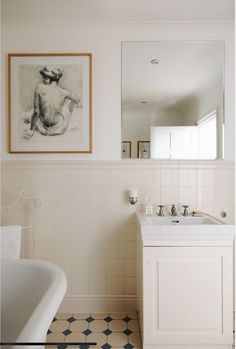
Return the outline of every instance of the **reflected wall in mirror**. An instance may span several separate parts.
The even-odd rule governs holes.
[[[220,41],[210,42],[122,42],[122,141],[129,140],[132,145],[131,158],[142,158],[137,148],[140,141],[150,142],[150,158],[155,159],[218,159],[223,158],[224,99],[224,42]]]

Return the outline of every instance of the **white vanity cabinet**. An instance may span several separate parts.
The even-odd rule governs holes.
[[[233,236],[226,235],[225,241],[223,236],[210,236],[210,238],[203,236],[196,238],[192,235],[188,238],[180,234],[164,237],[157,234],[156,238],[141,233],[141,226],[140,228],[138,246],[138,308],[143,345],[143,349],[193,349],[227,349],[232,348],[233,338]]]

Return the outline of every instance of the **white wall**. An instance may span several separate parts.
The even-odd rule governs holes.
[[[63,22],[61,14],[55,7],[54,17],[44,22],[44,7],[37,15],[37,21],[24,20],[24,13],[27,7],[20,11],[22,18],[16,17],[21,5],[20,1],[9,1],[15,12],[11,21],[6,21],[8,0],[4,0],[2,39],[2,125],[1,129],[3,168],[2,184],[10,186],[36,196],[42,201],[42,207],[36,216],[36,246],[37,258],[49,260],[59,265],[65,270],[68,280],[68,291],[62,311],[118,311],[136,308],[136,235],[134,215],[135,208],[128,204],[126,191],[131,186],[136,186],[139,190],[140,206],[147,201],[150,191],[152,204],[189,203],[192,208],[198,208],[218,216],[224,209],[228,214],[228,222],[234,222],[234,182],[233,162],[190,163],[178,162],[167,163],[147,161],[113,161],[104,162],[100,160],[121,160],[121,40],[225,40],[226,46],[225,106],[226,110],[226,153],[228,159],[233,159],[234,124],[233,37],[233,24],[227,23],[93,23]],[[7,78],[7,56],[9,52],[15,53],[46,52],[91,52],[93,56],[93,155],[77,154],[17,155],[7,153],[7,96],[6,92]],[[5,224],[16,222],[23,225],[28,224],[27,216],[18,213],[2,217]],[[98,160],[100,161],[76,161],[74,160]]]
[[[44,15],[42,10],[42,21],[33,22],[21,20],[7,21],[7,0],[4,4],[2,36],[2,54],[3,62],[2,69],[3,77],[2,81],[3,93],[3,101],[7,100],[6,92],[7,70],[7,52],[91,52],[93,56],[93,155],[10,155],[6,153],[7,133],[6,124],[7,116],[6,103],[2,103],[2,156],[4,160],[23,159],[55,159],[59,158],[105,160],[115,160],[120,159],[121,121],[121,41],[130,40],[176,40],[180,41],[189,40],[199,41],[204,40],[225,40],[226,54],[225,89],[225,109],[226,119],[225,138],[226,142],[225,149],[226,159],[234,159],[234,83],[233,79],[234,59],[234,50],[233,23],[218,23],[212,22],[204,23],[95,23],[63,22],[55,18],[50,21],[44,21]],[[15,12],[17,13],[17,5],[20,6],[20,0],[16,4]]]
[[[193,124],[213,111],[216,110],[217,116],[217,157],[222,159],[223,155],[223,149],[222,145],[223,139],[223,134],[224,112],[224,92],[223,88],[224,84],[224,81],[222,81],[222,74],[218,72],[214,77],[198,91],[195,97],[194,102],[189,108],[187,114],[193,118],[192,122]]]
[[[174,108],[168,108],[156,112],[156,121],[154,126],[188,126],[191,124],[190,123],[187,117],[186,119],[185,112]]]
[[[234,223],[234,167],[232,162],[203,162],[165,161],[150,161],[124,160],[115,162],[47,161],[8,161],[3,163],[2,176],[3,183],[18,190],[24,190],[28,196],[37,196],[41,201],[41,207],[36,213],[35,228],[36,257],[53,262],[58,265],[65,271],[68,282],[67,294],[61,310],[66,312],[127,311],[136,310],[136,246],[137,234],[134,212],[148,203],[156,206],[163,203],[170,211],[170,204],[175,203],[181,213],[183,204],[190,204],[190,210],[198,209],[220,218],[220,211],[227,211],[226,223]],[[12,224],[29,225],[32,220],[28,209],[24,206],[22,211],[19,207],[3,215],[3,224]],[[139,192],[139,203],[135,206],[131,206],[128,201],[127,190],[131,187],[136,187]],[[23,256],[28,257],[32,256],[32,232],[24,228],[23,237],[28,248]]]
[[[122,118],[122,140],[125,141],[131,141],[131,158],[137,158],[137,142],[140,141],[149,141],[150,139],[150,127],[154,125],[154,122],[152,114],[147,112],[135,111],[137,112],[127,112],[123,113]]]

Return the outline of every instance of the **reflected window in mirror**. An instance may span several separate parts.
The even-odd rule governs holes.
[[[223,158],[224,101],[224,42],[220,41],[210,42],[122,42],[122,141],[129,139],[132,145],[131,158],[172,159],[218,159]],[[141,140],[149,142],[148,152],[140,153],[138,147]]]

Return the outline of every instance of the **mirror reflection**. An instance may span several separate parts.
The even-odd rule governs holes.
[[[218,41],[208,42],[122,42],[122,158],[183,159],[214,159],[223,157],[224,93],[224,43]]]

